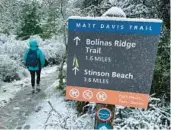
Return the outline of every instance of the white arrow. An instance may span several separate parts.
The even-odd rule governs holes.
[[[80,41],[80,38],[78,36],[74,38],[74,41],[76,41],[76,47],[78,45],[78,41]]]
[[[71,70],[73,70],[75,75],[76,75],[76,72],[80,70],[76,67],[75,67]]]

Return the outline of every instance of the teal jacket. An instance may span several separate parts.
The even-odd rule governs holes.
[[[33,50],[37,50],[37,54],[40,59],[41,67],[42,68],[39,68],[39,66],[34,67],[28,66],[27,65],[28,70],[30,70],[35,71],[40,69],[43,68],[45,63],[45,58],[43,52],[38,48],[37,41],[33,40],[29,42],[30,46],[30,48],[26,50],[25,54],[24,55],[24,62],[26,63],[27,56],[30,49]]]

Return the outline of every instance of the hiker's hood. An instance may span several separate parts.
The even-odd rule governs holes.
[[[29,43],[30,49],[35,50],[38,48],[38,44],[36,40],[31,40]]]

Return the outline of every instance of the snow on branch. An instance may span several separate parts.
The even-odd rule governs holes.
[[[102,16],[116,17],[126,17],[126,15],[122,9],[118,7],[112,7],[106,11]]]

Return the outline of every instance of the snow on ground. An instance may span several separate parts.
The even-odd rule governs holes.
[[[93,127],[93,116],[86,114],[80,117],[77,116],[76,110],[74,105],[75,103],[71,101],[66,101],[64,96],[60,94],[61,93],[56,91],[56,87],[59,82],[58,79],[57,81],[53,83],[50,87],[45,90],[45,91],[47,94],[47,99],[46,99],[39,104],[38,104],[36,108],[41,108],[41,110],[37,112],[33,112],[27,119],[25,123],[25,127],[26,125],[30,125],[30,128],[33,129],[76,129],[92,129]]]
[[[48,124],[50,121],[52,126],[52,124],[53,122],[55,126],[55,121],[57,119],[54,119],[55,116],[59,116],[60,117],[56,118],[60,120],[62,118],[59,115],[64,115],[67,113],[67,109],[66,104],[64,101],[63,97],[57,97],[60,95],[55,95],[53,96],[49,99],[45,100],[40,104],[37,106],[40,106],[42,108],[41,111],[33,113],[32,114],[28,119],[25,124],[30,125],[31,127],[31,129],[43,129],[47,126],[51,124]],[[50,111],[51,111],[51,107],[48,103],[49,100],[51,102],[53,107],[55,108],[58,113],[52,112],[52,116],[50,118],[48,122],[47,120],[48,116]],[[58,115],[54,115],[56,114],[60,114]],[[57,123],[56,123],[56,124],[61,125]]]
[[[53,66],[49,67],[50,66],[43,68],[43,72],[42,70],[41,75],[43,77],[47,75],[45,74],[49,74],[54,72],[57,71],[58,66]]]
[[[22,88],[26,87],[30,80],[27,78],[26,79],[19,81],[15,81],[11,83],[8,83],[1,87],[0,88],[0,108],[4,106],[14,98],[18,91],[19,92]]]
[[[30,77],[28,77],[24,79],[19,81],[15,81],[10,83],[6,83],[1,87],[0,88],[0,108],[4,106],[11,101],[20,90],[25,87],[30,86]],[[57,66],[53,66],[51,67],[47,67],[43,69],[42,70],[41,77],[45,77],[47,73],[48,74],[55,72],[57,70]]]

